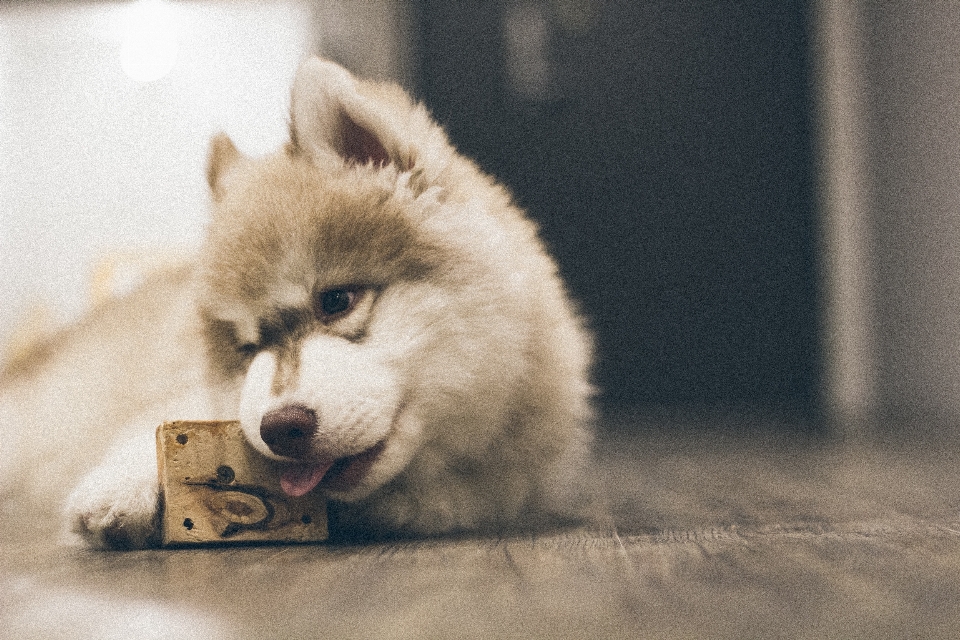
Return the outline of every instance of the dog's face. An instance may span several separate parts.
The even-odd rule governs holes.
[[[240,419],[249,440],[266,454],[301,461],[283,474],[283,488],[293,495],[312,490],[323,478],[323,489],[346,498],[364,494],[393,475],[405,463],[415,445],[417,425],[403,423],[405,361],[418,338],[407,331],[406,310],[397,306],[399,293],[416,300],[418,284],[435,265],[430,262],[437,251],[417,238],[408,219],[423,203],[400,184],[397,172],[368,166],[348,166],[331,170],[320,169],[296,153],[285,152],[257,162],[236,158],[231,188],[220,195],[204,261],[206,318],[212,365],[221,380],[242,381]]]
[[[212,376],[221,384],[241,389],[239,415],[248,440],[264,454],[287,461],[280,483],[288,494],[300,495],[318,487],[337,500],[360,500],[404,469],[425,439],[439,436],[424,432],[424,426],[458,406],[467,415],[473,408],[457,398],[459,390],[469,388],[469,398],[506,396],[502,389],[484,388],[483,384],[508,387],[513,379],[497,354],[522,348],[503,338],[492,309],[504,306],[502,283],[479,292],[462,287],[462,272],[474,258],[449,244],[452,222],[443,215],[443,204],[417,164],[418,148],[391,141],[382,124],[357,123],[359,119],[389,119],[392,108],[350,111],[358,95],[345,72],[323,62],[301,71],[294,92],[292,142],[282,151],[261,159],[246,158],[223,135],[213,140],[208,171],[214,202],[214,215],[202,261],[201,304]],[[471,232],[458,229],[452,234],[470,240]],[[496,374],[478,373],[485,367],[499,368]]]

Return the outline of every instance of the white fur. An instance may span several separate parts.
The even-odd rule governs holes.
[[[284,458],[272,453],[260,438],[260,427],[263,416],[270,410],[293,404],[311,407],[318,415],[317,438],[324,442],[326,452],[337,458],[358,454],[388,437],[400,408],[400,392],[393,374],[379,359],[375,350],[366,349],[341,339],[318,336],[305,341],[300,355],[301,365],[297,384],[281,395],[274,395],[271,390],[276,372],[275,356],[268,352],[260,353],[251,364],[246,376],[240,404],[241,425],[249,441],[266,456],[278,459]]]
[[[209,178],[215,202],[210,238],[201,259],[104,308],[53,340],[48,354],[0,383],[0,493],[8,501],[24,496],[43,508],[66,498],[67,529],[93,545],[141,547],[155,540],[158,495],[153,433],[160,421],[174,419],[239,419],[248,440],[264,454],[276,457],[260,438],[260,423],[268,412],[294,403],[315,411],[318,430],[311,443],[318,459],[349,457],[382,444],[382,451],[356,486],[328,493],[343,528],[372,535],[492,531],[549,524],[569,514],[589,451],[591,343],[533,226],[512,203],[505,191],[454,151],[440,128],[398,89],[361,82],[333,63],[313,59],[303,64],[293,86],[291,114],[295,148],[260,159],[245,158],[224,137],[214,141]],[[201,319],[233,327],[238,343],[256,343],[263,327],[285,309],[307,310],[318,288],[360,285],[356,308],[328,322],[315,317],[277,344],[261,344],[245,369],[217,378],[224,352],[206,347]],[[309,243],[327,227],[361,193],[371,193],[359,214],[383,217],[387,229],[395,216],[435,263],[412,275],[391,272],[388,256],[374,255],[364,241],[324,253]],[[349,157],[344,132],[360,128],[389,156],[383,164]],[[355,252],[364,260],[341,259],[337,251]]]

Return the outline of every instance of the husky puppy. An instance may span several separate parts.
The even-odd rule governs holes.
[[[249,441],[265,455],[284,461],[280,485],[291,496],[319,490],[333,501],[332,531],[360,537],[503,531],[548,525],[571,515],[571,496],[583,475],[589,447],[591,343],[533,223],[515,206],[507,192],[454,149],[426,111],[396,86],[361,82],[333,63],[311,58],[298,69],[292,92],[290,141],[272,156],[247,158],[222,134],[212,139],[207,172],[214,207],[208,236],[197,261],[161,275],[127,298],[113,302],[56,337],[0,378],[0,435],[6,444],[0,475],[5,496],[31,496],[49,504],[65,486],[67,527],[91,545],[136,548],[152,544],[157,528],[158,488],[153,433],[159,421],[175,419],[239,419]]]

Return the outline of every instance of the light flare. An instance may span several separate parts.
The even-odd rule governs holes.
[[[121,34],[120,63],[123,70],[131,79],[144,83],[156,81],[167,75],[175,66],[179,49],[179,35],[174,7],[163,0],[137,0],[126,6],[119,25]]]

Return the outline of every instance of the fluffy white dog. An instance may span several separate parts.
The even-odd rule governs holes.
[[[589,451],[591,342],[531,221],[513,204],[507,192],[452,148],[439,126],[398,87],[361,82],[333,63],[311,58],[298,71],[292,93],[290,142],[274,154],[256,159],[243,156],[225,135],[212,140],[207,175],[213,202],[212,223],[198,261],[160,275],[131,295],[103,306],[82,322],[44,342],[31,356],[8,366],[0,381],[1,481],[7,501],[22,497],[43,506],[65,499],[68,528],[95,546],[143,547],[155,540],[159,499],[153,433],[159,421],[175,419],[239,419],[250,442],[266,455],[284,461],[280,484],[291,496],[319,490],[331,498],[333,532],[364,537],[500,531],[549,525],[576,513],[573,501]]]

